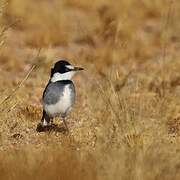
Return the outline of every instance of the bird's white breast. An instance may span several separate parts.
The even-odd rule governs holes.
[[[61,95],[59,101],[55,104],[47,105],[49,104],[44,104],[44,108],[47,114],[48,114],[52,117],[63,115],[67,113],[70,109],[70,107],[71,107],[73,103],[71,97],[71,91],[72,91],[70,87],[69,89],[69,85],[66,85],[63,92],[63,93],[62,97]]]

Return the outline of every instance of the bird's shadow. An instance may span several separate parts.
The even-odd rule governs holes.
[[[36,131],[39,132],[57,132],[64,133],[68,131],[62,126],[59,126],[55,124],[51,124],[44,127],[44,125],[43,127],[41,123],[40,122],[37,126]]]

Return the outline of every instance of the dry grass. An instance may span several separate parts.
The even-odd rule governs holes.
[[[0,32],[0,137],[0,179],[96,179],[149,180],[154,179],[173,180],[180,179],[180,69],[180,26],[179,22],[180,16],[180,2],[176,0],[143,0],[139,1],[127,0],[116,1],[100,0],[89,1],[77,0],[69,0],[37,1],[9,0],[8,3],[1,1]],[[73,78],[77,88],[77,99],[76,104],[68,117],[68,124],[71,132],[69,136],[57,131],[42,133],[36,133],[36,126],[40,119],[42,111],[41,102],[41,95],[48,79],[50,67],[59,58],[68,58],[73,63],[82,66],[87,70]],[[26,81],[19,85],[34,63],[37,65]],[[64,125],[56,118],[56,123],[60,126]],[[36,56],[40,47],[41,49],[40,55]]]

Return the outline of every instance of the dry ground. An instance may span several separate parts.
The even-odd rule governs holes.
[[[5,1],[1,0],[1,15],[0,22],[1,26],[0,41],[0,148],[0,180],[23,179],[71,179],[144,180],[176,180],[180,179],[180,22],[180,0],[121,0],[117,1],[99,0],[86,1],[80,0],[13,0]],[[51,65],[60,58],[67,58],[74,64],[80,65],[86,69],[83,73],[78,74],[74,79],[77,90],[77,102],[68,117],[69,135],[56,131],[41,133],[36,133],[36,125],[40,120],[42,111],[41,102],[41,96],[48,79]],[[29,77],[19,87],[19,83],[24,79],[33,65],[36,65]],[[56,122],[61,128],[62,124],[57,118]]]

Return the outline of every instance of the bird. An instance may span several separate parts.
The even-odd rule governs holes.
[[[66,130],[69,132],[69,130],[66,122],[66,118],[67,114],[71,109],[73,105],[75,102],[76,91],[75,90],[75,86],[72,80],[72,78],[76,73],[77,72],[83,70],[83,68],[71,65],[68,61],[65,59],[57,61],[51,69],[50,77],[49,81],[44,90],[42,97],[42,101],[43,109],[41,121],[38,125],[37,127],[37,131],[42,131],[42,129],[47,127],[53,120],[53,118],[57,117],[61,118],[64,124]]]

